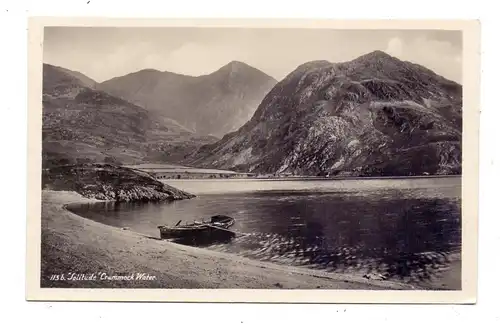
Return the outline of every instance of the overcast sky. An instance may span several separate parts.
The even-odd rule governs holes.
[[[211,73],[233,60],[242,61],[280,80],[302,63],[314,60],[327,60],[333,62],[343,62],[375,50],[381,50],[399,58],[420,64],[452,80],[461,83],[462,67],[462,39],[460,31],[424,30],[331,30],[305,29],[255,29],[233,28],[171,28],[47,27],[45,31],[44,54],[44,62],[78,71],[99,82],[118,76],[148,68],[196,76]]]

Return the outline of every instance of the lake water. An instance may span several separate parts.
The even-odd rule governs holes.
[[[159,237],[158,225],[172,225],[181,219],[187,221],[224,213],[234,217],[237,223],[231,228],[241,235],[228,242],[209,244],[206,249],[228,252],[256,259],[342,272],[362,273],[373,272],[381,273],[390,279],[400,279],[412,282],[426,280],[438,271],[447,267],[449,254],[461,252],[461,181],[459,177],[442,178],[337,180],[170,180],[165,183],[198,195],[195,199],[162,203],[94,203],[71,208],[76,214],[113,226],[124,227],[152,236]]]

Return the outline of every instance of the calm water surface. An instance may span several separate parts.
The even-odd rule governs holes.
[[[460,253],[461,181],[459,177],[448,178],[339,180],[170,180],[164,182],[197,195],[195,199],[163,203],[95,203],[71,208],[75,213],[112,226],[129,227],[138,232],[157,237],[159,232],[156,226],[166,224],[173,225],[179,220],[191,221],[217,214],[225,214],[235,217],[236,223],[232,229],[242,234],[228,242],[210,244],[207,249],[229,252],[252,258],[291,265],[300,265],[334,271],[363,272],[379,272],[390,278],[417,281],[428,279],[437,271],[447,267],[449,253]]]

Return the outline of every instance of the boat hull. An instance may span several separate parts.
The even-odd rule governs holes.
[[[218,227],[226,228],[226,229],[232,226],[235,222],[234,218],[228,216],[222,215],[216,215],[211,218],[211,224],[212,224]]]
[[[162,239],[190,238],[225,238],[234,236],[234,232],[226,229],[206,225],[206,226],[179,228],[170,228],[166,227],[160,228],[160,234]]]
[[[160,234],[161,239],[167,239],[186,244],[204,244],[218,242],[225,242],[230,240],[235,237],[235,233],[227,229],[235,223],[234,219],[228,216],[222,215],[216,215],[207,222],[179,226],[179,223],[172,227],[168,226],[159,226]]]

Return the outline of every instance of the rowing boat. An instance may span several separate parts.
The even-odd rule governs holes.
[[[231,217],[223,215],[212,216],[210,220],[181,225],[181,220],[174,226],[158,226],[160,233],[161,239],[185,239],[214,240],[226,239],[234,237],[235,233],[227,229],[234,224],[234,219]]]

